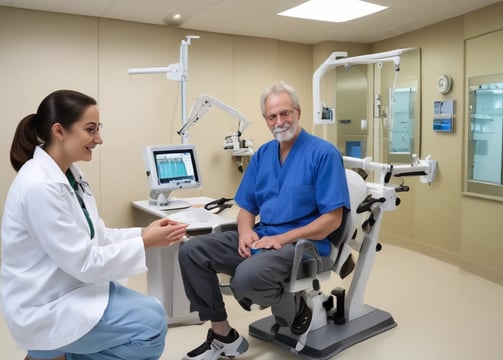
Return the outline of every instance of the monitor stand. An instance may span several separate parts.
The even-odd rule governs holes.
[[[190,207],[190,203],[186,201],[178,199],[169,199],[169,192],[159,192],[151,191],[149,197],[149,205],[156,206],[161,208],[166,211],[171,210],[182,209]]]

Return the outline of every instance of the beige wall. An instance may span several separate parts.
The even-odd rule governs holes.
[[[503,284],[503,263],[500,258],[503,253],[502,235],[499,230],[503,208],[503,202],[466,196],[463,192],[463,176],[465,165],[467,115],[465,109],[466,87],[465,68],[474,75],[503,73],[503,51],[502,40],[490,42],[478,41],[479,38],[495,37],[491,32],[503,29],[503,2],[490,7],[425,28],[415,32],[374,44],[374,52],[408,46],[417,46],[421,48],[422,127],[421,132],[421,157],[431,154],[439,161],[439,170],[437,178],[432,186],[424,186],[417,181],[413,192],[401,196],[404,200],[399,211],[388,214],[384,219],[381,237],[383,241],[389,241],[433,256],[448,261],[474,273]],[[455,133],[434,133],[432,126],[433,100],[455,99],[456,105]],[[445,74],[453,78],[452,92],[444,96],[437,92],[435,84],[438,77]],[[465,57],[465,44],[471,42],[482,43],[475,57]]]
[[[416,179],[407,180],[414,191],[399,195],[403,200],[399,211],[387,214],[384,219],[381,236],[384,241],[393,239],[396,243],[411,247],[415,246],[424,252],[452,261],[456,260],[459,253],[461,206],[461,176],[463,133],[462,128],[457,125],[462,122],[463,86],[463,18],[459,17],[409,34],[375,44],[374,51],[381,51],[401,47],[421,47],[421,157],[431,154],[439,163],[438,173],[433,186],[425,186]],[[433,101],[451,98],[456,100],[458,118],[455,133],[436,133],[432,129]],[[450,75],[454,80],[452,91],[447,95],[440,95],[436,89],[436,79],[443,74]]]
[[[502,235],[499,231],[503,207],[503,202],[488,198],[480,198],[464,196],[462,200],[461,234],[460,249],[462,266],[468,270],[478,272],[479,264],[483,264],[482,275],[491,278],[501,279],[503,271],[501,256],[503,249]],[[502,21],[492,17],[484,11],[484,17],[476,14],[465,23],[473,24],[477,18],[484,26],[484,30],[488,27],[497,28],[496,24],[500,23],[500,30],[468,38],[466,42],[465,53],[465,80],[468,85],[468,79],[474,76],[503,73],[503,30]],[[465,134],[469,133],[468,128],[470,122],[468,118],[468,105],[464,103],[465,117]],[[466,147],[463,154],[467,154]],[[484,214],[482,219],[479,214]],[[501,6],[499,12],[503,11]]]
[[[61,88],[77,89],[97,98],[99,91],[98,73],[99,69],[98,48],[98,20],[94,18],[74,16],[67,16],[15,10],[0,7],[0,65],[2,77],[0,81],[0,122],[1,126],[0,137],[0,204],[3,204],[8,187],[14,176],[9,160],[9,151],[16,124],[25,116],[35,111],[42,98],[52,91]],[[99,154],[97,152],[95,162],[86,168],[91,183],[98,183]],[[99,194],[101,187],[97,186],[94,191]],[[2,208],[0,214],[4,213]]]
[[[204,93],[214,96],[242,111],[254,122],[243,135],[253,139],[256,148],[271,137],[260,116],[259,97],[264,87],[275,80],[284,79],[298,89],[303,106],[303,125],[312,130],[312,73],[333,50],[346,50],[351,56],[403,47],[421,47],[422,129],[421,156],[432,154],[439,162],[439,173],[433,186],[426,186],[413,179],[409,180],[413,190],[401,196],[403,200],[400,210],[386,215],[381,238],[454,263],[503,284],[503,264],[499,256],[502,252],[498,222],[503,209],[503,203],[462,196],[462,179],[464,155],[465,40],[502,28],[503,3],[372,45],[325,42],[312,46],[266,39],[187,31],[166,27],[86,17],[55,14],[0,7],[0,66],[3,70],[0,85],[0,124],[0,204],[3,204],[8,187],[14,176],[8,160],[9,147],[16,124],[22,117],[35,110],[42,97],[57,88],[72,88],[95,96],[100,104],[104,142],[90,163],[82,164],[97,197],[103,219],[111,226],[130,226],[134,224],[130,201],[147,197],[147,187],[140,150],[145,145],[181,142],[175,132],[180,128],[180,100],[179,83],[165,79],[163,75],[127,75],[128,67],[161,66],[178,62],[180,42],[188,34],[200,35],[189,48],[190,77],[187,96],[188,111],[197,95]],[[196,144],[203,172],[203,190],[189,193],[214,197],[232,196],[241,178],[229,154],[222,150],[223,137],[236,130],[237,122],[218,109],[213,109],[191,131],[191,142]],[[433,100],[456,99],[456,131],[450,135],[432,132]],[[435,88],[436,79],[444,73],[454,78],[453,91],[446,96],[440,95]]]
[[[43,97],[53,90],[60,88],[71,88],[93,95],[99,102],[103,132],[104,144],[95,152],[93,162],[81,164],[98,200],[102,216],[109,226],[130,226],[134,224],[131,201],[147,198],[148,190],[141,153],[142,146],[182,142],[176,132],[181,126],[181,99],[179,82],[167,80],[163,74],[130,76],[126,71],[131,67],[164,66],[179,61],[181,40],[187,35],[201,35],[189,48],[189,80],[187,84],[187,113],[198,95],[207,94],[215,97],[238,109],[253,121],[243,136],[254,140],[255,149],[271,137],[260,115],[259,98],[264,87],[277,80],[284,79],[297,88],[306,113],[311,114],[312,46],[271,40],[188,31],[153,25],[40,12],[0,7],[0,66],[4,71],[0,87],[2,102],[0,113],[2,128],[0,135],[0,167],[2,174],[0,181],[0,204],[4,202],[8,187],[15,174],[9,165],[9,149],[15,127],[22,117],[34,111]],[[196,145],[203,178],[203,189],[199,191],[179,192],[174,196],[199,195],[214,197],[232,197],[242,176],[231,156],[222,148],[224,137],[237,130],[238,122],[220,109],[214,107],[190,132],[190,142]]]

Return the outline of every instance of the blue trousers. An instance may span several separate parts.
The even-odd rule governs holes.
[[[46,351],[28,351],[29,356],[38,359],[51,359],[66,353],[66,360],[116,360],[120,359],[135,360],[158,360],[164,349],[167,330],[167,320],[164,308],[157,299],[141,294],[119,284],[112,282],[110,286],[110,296],[108,305],[102,318],[92,330],[75,342],[56,350]]]

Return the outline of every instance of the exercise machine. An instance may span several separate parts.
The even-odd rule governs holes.
[[[437,162],[428,158],[421,161],[414,156],[411,164],[397,165],[373,162],[370,158],[363,159],[344,157],[350,195],[351,209],[349,216],[345,221],[329,257],[320,257],[310,248],[308,240],[301,240],[297,242],[294,262],[288,290],[303,297],[307,305],[311,308],[312,318],[307,331],[300,335],[293,334],[289,328],[277,326],[273,315],[253,322],[249,327],[249,334],[256,338],[278,344],[307,359],[325,360],[358,343],[393,328],[397,325],[390,313],[365,304],[364,295],[376,253],[381,247],[378,241],[379,232],[384,211],[395,211],[400,203],[397,193],[409,191],[409,187],[403,181],[398,185],[393,185],[392,180],[396,177],[419,176],[422,182],[431,184],[436,176]],[[320,282],[329,277],[334,271],[343,279],[352,272],[353,276],[348,290],[336,287],[329,295],[320,292]],[[377,182],[366,182],[364,178],[370,170]],[[353,254],[357,255],[356,264],[353,260]]]

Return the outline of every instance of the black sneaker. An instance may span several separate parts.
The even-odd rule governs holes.
[[[209,328],[206,341],[200,346],[186,354],[181,360],[215,360],[222,356],[223,357],[233,357],[244,353],[248,348],[248,343],[246,339],[238,334],[238,333],[235,329],[231,329],[230,333],[226,336],[221,336],[213,333],[212,329]]]
[[[308,329],[310,325],[312,318],[312,311],[307,305],[303,297],[301,295],[299,301],[300,301],[298,310],[293,322],[290,327],[291,332],[296,335],[301,335],[305,333]]]

